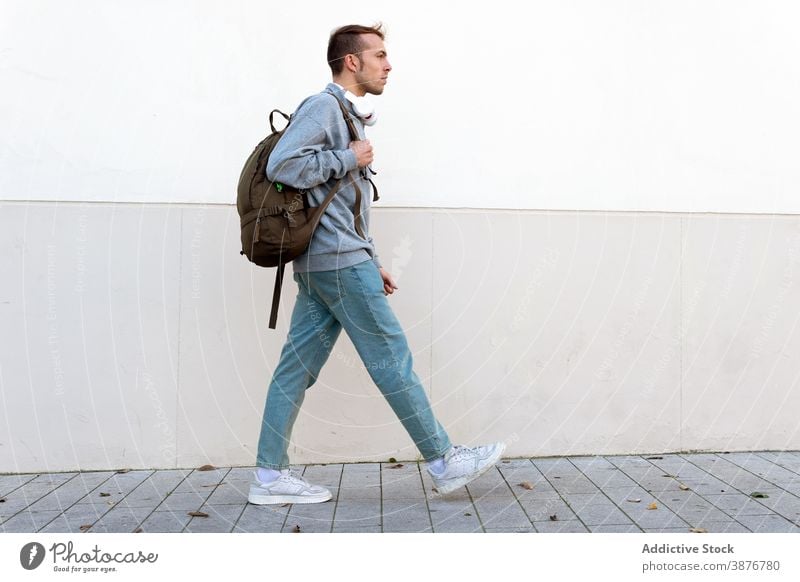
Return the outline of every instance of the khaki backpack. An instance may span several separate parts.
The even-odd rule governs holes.
[[[307,192],[282,183],[270,181],[266,174],[266,168],[270,155],[281,137],[291,123],[291,117],[276,109],[269,114],[269,121],[272,132],[257,145],[246,161],[239,179],[237,195],[237,209],[240,217],[242,249],[240,253],[256,265],[263,267],[277,267],[272,304],[269,320],[269,328],[275,329],[285,265],[305,252],[324,212],[342,185],[343,178],[338,180],[319,207],[310,207]],[[347,124],[352,141],[360,139],[349,113],[339,98],[328,90],[337,101]],[[354,208],[355,226],[359,235],[365,237],[360,224],[361,192],[357,183],[352,181],[357,193]],[[275,112],[284,117],[288,123],[283,130],[276,130],[273,119]],[[374,190],[373,200],[378,200],[377,190],[372,183]]]

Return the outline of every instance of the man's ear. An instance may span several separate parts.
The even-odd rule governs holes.
[[[360,71],[361,67],[360,60],[358,56],[353,54],[349,54],[345,56],[345,63],[350,71],[355,72]]]

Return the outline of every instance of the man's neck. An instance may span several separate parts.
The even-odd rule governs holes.
[[[337,85],[345,91],[349,91],[355,95],[361,97],[367,93],[356,83],[349,84],[348,81],[340,78],[335,78],[331,81]]]

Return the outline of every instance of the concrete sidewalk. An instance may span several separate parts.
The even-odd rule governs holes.
[[[0,475],[0,531],[54,533],[77,532],[636,532],[688,532],[694,528],[712,532],[800,532],[800,452],[795,451],[508,459],[470,485],[446,496],[436,496],[424,467],[417,462],[310,465],[297,467],[309,481],[327,486],[334,493],[331,502],[309,505],[255,506],[245,501],[253,468],[213,468],[205,470],[149,470]]]

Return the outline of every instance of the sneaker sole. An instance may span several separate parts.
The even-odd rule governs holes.
[[[436,490],[439,495],[445,495],[454,491],[462,487],[481,476],[495,465],[500,459],[506,447],[505,443],[501,443],[501,445],[496,453],[490,458],[490,462],[487,462],[486,465],[477,472],[471,475],[464,477],[442,486],[435,486]]]
[[[332,494],[328,491],[326,494],[318,495],[307,495],[303,496],[289,495],[272,495],[256,494],[250,493],[248,497],[248,502],[257,505],[284,504],[309,504],[326,502],[332,498]]]

